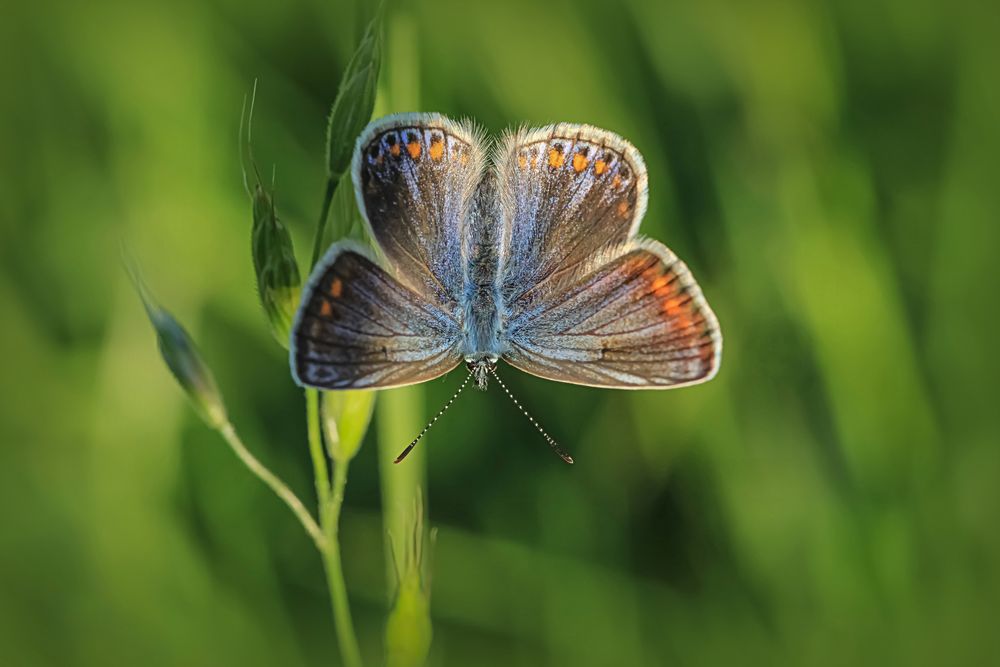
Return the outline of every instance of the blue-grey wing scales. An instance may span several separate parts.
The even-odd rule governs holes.
[[[401,114],[372,121],[357,140],[352,167],[352,179],[359,208],[381,256],[377,261],[353,243],[336,243],[315,269],[306,288],[293,328],[290,353],[294,376],[299,383],[326,389],[397,386],[433,379],[454,368],[462,359],[465,280],[463,249],[466,222],[482,175],[485,158],[480,139],[470,127],[434,114]]]
[[[558,381],[618,388],[666,388],[704,381],[716,374],[721,358],[722,339],[717,321],[689,270],[662,244],[636,238],[647,201],[647,177],[643,159],[633,146],[615,134],[589,126],[562,124],[510,133],[498,145],[488,164],[481,139],[471,127],[434,114],[404,114],[373,121],[358,139],[352,171],[357,201],[384,261],[381,265],[350,244],[336,244],[313,274],[292,330],[292,366],[300,383],[326,388],[387,387],[435,378],[466,359],[482,388],[499,357],[527,372]]]
[[[639,152],[617,135],[586,125],[560,124],[538,129],[520,131],[507,135],[495,157],[502,218],[500,279],[506,308],[513,314],[528,308],[544,294],[569,277],[597,253],[622,244],[634,236],[646,208],[648,195],[646,170]]]
[[[303,292],[303,300],[293,324],[290,351],[293,375],[299,384],[327,389],[387,388],[421,382],[444,374],[461,362],[458,346],[460,327],[452,316],[409,287],[399,282],[374,262],[366,248],[351,241],[343,241],[333,245],[316,269]]]
[[[368,224],[370,233],[400,280],[448,309],[459,309],[464,284],[462,248],[466,222],[484,169],[485,158],[480,139],[470,125],[455,122],[437,114],[400,114],[383,118],[370,124],[359,138],[352,173],[358,205]]]
[[[500,345],[505,360],[524,371],[553,380],[594,386],[628,388],[667,388],[705,381],[715,375],[720,362],[722,341],[718,323],[690,272],[664,245],[635,237],[647,204],[647,176],[643,160],[634,146],[615,134],[589,126],[562,124],[510,134],[495,159],[502,224],[498,270],[503,329]]]

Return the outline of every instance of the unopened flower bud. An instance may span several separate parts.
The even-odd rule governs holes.
[[[273,335],[284,347],[288,347],[290,329],[299,300],[301,282],[290,235],[276,215],[273,198],[259,183],[254,189],[253,200],[252,253],[259,298],[265,312]]]
[[[202,358],[192,338],[173,315],[155,303],[133,264],[129,264],[127,268],[157,336],[159,351],[170,371],[188,396],[199,415],[213,428],[220,429],[229,422],[224,403],[213,374]]]
[[[339,390],[322,393],[322,414],[325,439],[329,456],[336,462],[341,463],[349,461],[355,456],[361,445],[372,415],[376,393],[372,390]]]
[[[328,174],[331,179],[338,179],[349,166],[353,152],[355,140],[370,119],[373,112],[381,60],[382,11],[380,10],[368,26],[362,39],[344,71],[329,118],[327,144],[327,164]]]

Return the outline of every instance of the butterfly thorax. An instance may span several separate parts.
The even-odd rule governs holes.
[[[490,368],[506,350],[504,343],[503,319],[500,310],[503,306],[498,281],[498,213],[494,191],[495,183],[491,177],[486,177],[480,184],[474,204],[469,210],[465,225],[469,232],[464,250],[465,260],[461,351],[480,389],[485,388]]]

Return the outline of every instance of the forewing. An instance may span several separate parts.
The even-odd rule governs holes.
[[[299,384],[325,389],[382,388],[411,384],[435,378],[454,368],[461,359],[458,350],[459,326],[453,318],[420,294],[400,283],[366,256],[361,246],[350,242],[341,242],[333,246],[310,278],[292,328],[290,354],[293,376]]]
[[[484,159],[480,141],[471,128],[436,114],[400,114],[373,121],[358,139],[352,170],[358,205],[369,225],[370,231],[400,281],[452,312],[458,305],[463,285],[462,241],[464,223],[483,169]]]
[[[618,135],[586,125],[561,124],[513,133],[502,144],[495,158],[500,196],[503,231],[501,242],[501,285],[506,306],[513,316],[528,310],[547,286],[573,276],[596,254],[624,243],[634,236],[647,204],[647,179],[645,165],[638,151]]]
[[[518,369],[549,379],[593,386],[627,388],[668,388],[705,381],[714,376],[721,360],[722,337],[715,317],[690,272],[663,244],[644,240],[619,253],[609,253],[605,262],[596,261],[583,277],[554,292],[546,292],[531,309],[510,323],[511,348],[504,358]]]

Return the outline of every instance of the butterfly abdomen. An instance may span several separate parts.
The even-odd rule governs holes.
[[[468,289],[463,329],[463,339],[462,352],[466,359],[477,359],[482,357],[497,358],[503,353],[501,319],[497,306],[499,296],[495,284],[468,285]]]

